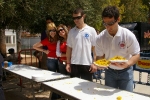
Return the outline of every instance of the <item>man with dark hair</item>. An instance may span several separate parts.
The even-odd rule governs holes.
[[[5,100],[5,98],[2,86],[2,74],[3,76],[2,67],[2,63],[4,60],[0,52],[0,100]]]
[[[4,61],[12,62],[13,64],[17,64],[19,61],[20,60],[23,58],[19,59],[18,58],[18,54],[15,53],[13,48],[10,48],[8,51],[10,55],[5,58],[4,57]]]
[[[41,40],[43,40],[47,37],[46,32],[46,28],[41,34]],[[49,16],[47,16],[46,19],[46,25],[49,23],[53,22],[53,19]],[[46,49],[47,49],[47,47],[43,47]]]
[[[105,71],[105,85],[112,87],[121,89],[126,90],[132,92],[133,90],[133,68],[132,66],[138,61],[140,57],[139,52],[140,54],[140,49],[139,44],[135,36],[132,32],[127,29],[120,26],[119,25],[118,23],[120,22],[119,11],[116,6],[108,6],[103,10],[102,15],[103,25],[104,25],[106,29],[101,32],[98,36],[96,40],[96,58],[97,60],[102,59],[104,58],[108,60],[116,56],[121,56],[127,59],[129,61],[125,62],[111,62],[111,63]]]
[[[76,8],[78,9],[74,10],[73,15],[72,14],[74,22],[76,25],[75,27],[70,30],[68,35],[67,42],[67,54],[66,52],[67,58],[67,62],[66,69],[69,73],[70,72],[71,77],[77,77],[91,81],[92,81],[92,73],[96,72],[97,71],[97,67],[92,64],[93,60],[91,55],[92,51],[92,49],[95,53],[94,45],[95,47],[95,42],[97,34],[94,28],[89,26],[88,25],[84,23],[85,16],[86,16],[84,12],[81,8]]]

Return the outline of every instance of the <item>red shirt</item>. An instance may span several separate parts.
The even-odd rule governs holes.
[[[43,46],[47,46],[49,51],[49,54],[47,54],[47,57],[56,57],[54,58],[58,57],[56,55],[56,48],[57,42],[53,43],[52,43],[47,39],[49,38],[45,38],[45,39],[41,41],[41,44],[43,44]]]
[[[66,42],[61,42],[60,45],[60,52],[62,53],[66,53],[66,51],[67,47]],[[66,60],[66,57],[60,57],[60,60]]]

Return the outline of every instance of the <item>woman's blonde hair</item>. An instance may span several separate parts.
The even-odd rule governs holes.
[[[67,40],[68,34],[68,29],[65,25],[61,24],[57,27],[57,31],[60,31],[58,30],[60,27],[64,29],[66,37]],[[64,38],[60,36],[59,37],[59,32],[58,34],[58,38],[60,41],[61,42],[65,41],[64,40]]]
[[[55,30],[56,32],[56,25],[52,22],[50,23],[48,23],[46,27],[46,33],[48,38],[50,42],[57,41],[58,39],[58,35],[57,32],[54,38],[53,38],[50,36],[49,31],[51,30]]]

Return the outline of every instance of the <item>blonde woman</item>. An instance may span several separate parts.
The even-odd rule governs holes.
[[[48,24],[47,23],[47,27],[46,31],[47,37],[43,40],[33,45],[33,48],[37,50],[47,54],[47,64],[48,70],[55,72],[57,72],[55,71],[59,72],[58,64],[58,60],[56,54],[56,47],[58,39],[58,36],[56,32],[56,27],[54,23],[53,22]],[[47,50],[43,49],[42,46],[47,46],[48,48]]]
[[[60,73],[65,74],[67,74],[66,67],[66,51],[67,47],[66,42],[68,34],[68,30],[66,26],[62,24],[61,24],[57,27],[57,31],[59,36],[58,35],[59,38],[57,39],[59,39],[57,43],[57,47],[56,52],[57,57],[59,57],[59,62],[58,60],[59,68]]]

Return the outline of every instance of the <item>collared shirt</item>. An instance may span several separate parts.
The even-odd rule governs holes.
[[[118,30],[115,36],[114,37],[110,35],[106,29],[101,32],[98,36],[96,40],[96,55],[99,56],[103,56],[105,53],[105,59],[109,60],[111,58],[115,56],[122,56],[126,58],[127,59],[129,59],[133,56],[131,55],[139,54],[140,52],[140,47],[138,42],[135,36],[132,32],[125,28],[121,27],[118,24]],[[124,69],[122,68],[118,68],[117,66],[113,66],[111,65],[108,67],[115,69]]]
[[[91,65],[92,61],[91,50],[92,52],[91,48],[92,50],[92,46],[95,46],[95,42],[97,34],[94,28],[87,25],[81,29],[79,29],[76,27],[75,27],[69,31],[68,37],[67,40],[67,46],[71,48],[72,48],[71,60],[71,64],[89,65]]]

